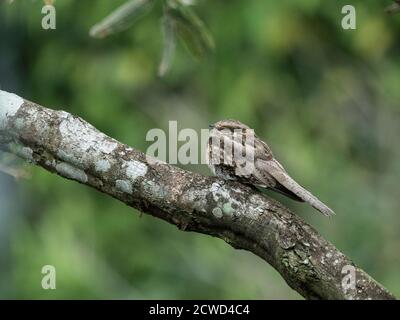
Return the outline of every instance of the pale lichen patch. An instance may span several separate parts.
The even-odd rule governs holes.
[[[61,143],[60,150],[64,150],[66,154],[74,155],[75,154],[85,154],[94,158],[98,157],[105,154],[109,154],[117,148],[118,144],[114,141],[113,141],[105,135],[97,130],[92,126],[78,118],[64,112],[60,112],[62,120],[59,126],[59,130],[61,137]],[[79,141],[76,139],[79,138]]]
[[[165,197],[165,191],[163,187],[161,185],[150,180],[145,180],[142,185],[143,185],[144,190],[152,195],[152,197],[157,199],[161,199]]]
[[[109,161],[104,159],[101,159],[95,162],[95,169],[97,172],[101,172],[104,173],[108,171],[111,167],[111,165]]]
[[[86,174],[83,170],[77,168],[67,163],[62,162],[57,164],[55,168],[58,173],[65,177],[85,183],[89,180]]]
[[[228,202],[224,204],[222,208],[224,214],[228,216],[233,216],[234,210],[232,207],[231,203]]]
[[[14,94],[4,91],[0,90],[0,130],[5,130],[7,126],[7,123],[10,117],[15,116],[15,115],[23,104],[24,100],[20,97]]]
[[[132,186],[131,182],[130,182],[126,180],[116,180],[116,186],[117,190],[118,190],[125,193],[132,194],[133,190],[132,191]]]
[[[23,129],[23,128],[25,124],[23,120],[24,119],[18,118],[17,118],[14,123],[15,126],[17,130],[19,130]]]
[[[57,157],[61,160],[65,162],[71,163],[75,165],[79,165],[80,163],[79,159],[78,159],[73,155],[64,151],[65,150],[59,149],[57,153]]]
[[[130,179],[135,180],[140,177],[142,177],[146,174],[148,169],[146,164],[143,163],[138,161],[132,160],[128,161],[124,161],[123,167],[126,167],[126,174]]]
[[[215,217],[219,219],[220,218],[222,218],[223,214],[221,209],[218,207],[217,207],[213,209],[212,212]]]
[[[33,160],[33,150],[31,148],[27,147],[23,147],[21,150],[21,153],[26,160],[31,161]]]
[[[14,144],[14,151],[17,155],[26,160],[29,162],[32,162],[33,160],[33,151],[32,149],[28,147],[24,147],[20,145],[16,144],[15,146]]]
[[[208,211],[206,210],[207,204],[207,193],[203,190],[187,190],[184,194],[182,198],[182,203],[186,206],[191,209],[189,212],[191,215],[192,211],[197,211],[205,213]]]
[[[118,144],[116,142],[105,140],[103,140],[103,142],[99,147],[100,152],[101,152],[105,154],[109,154],[111,153],[117,148]]]
[[[211,193],[212,197],[212,198],[217,205],[222,208],[221,213],[221,214],[225,214],[228,216],[239,215],[241,211],[237,209],[240,208],[240,202],[232,197],[231,196],[229,191],[225,186],[218,183],[213,183],[209,189]]]

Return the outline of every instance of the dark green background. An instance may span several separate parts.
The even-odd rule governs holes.
[[[91,39],[88,30],[123,1],[56,1],[57,28],[54,32],[41,29],[41,1],[15,0],[13,4],[0,2],[0,88],[52,108],[64,110],[79,115],[112,137],[144,151],[150,145],[145,140],[147,131],[153,128],[168,128],[168,120],[177,120],[179,128],[207,128],[208,124],[224,118],[235,118],[255,128],[258,135],[268,142],[275,154],[293,177],[332,207],[338,214],[332,219],[327,219],[308,206],[274,195],[319,230],[321,234],[396,295],[400,296],[400,194],[399,190],[400,156],[399,148],[400,120],[400,16],[388,16],[382,11],[391,1],[351,1],[357,11],[357,30],[344,31],[341,27],[341,9],[348,1],[297,0],[275,1],[260,0],[200,1],[195,10],[204,19],[215,39],[216,49],[201,61],[195,61],[180,42],[171,72],[161,79],[156,76],[162,49],[160,22],[162,11],[160,3],[129,30],[103,40]],[[299,295],[290,289],[276,271],[253,254],[232,249],[221,240],[198,234],[181,232],[174,226],[137,212],[121,203],[86,187],[50,174],[39,168],[31,167],[32,179],[17,181],[0,173],[0,298],[207,298],[300,299]],[[57,290],[41,289],[41,268],[49,263],[57,269]],[[188,169],[209,175],[207,167],[191,165]]]

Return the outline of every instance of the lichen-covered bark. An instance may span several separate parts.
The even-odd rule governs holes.
[[[313,299],[395,299],[390,293],[320,235],[310,226],[281,204],[240,183],[230,182],[214,177],[205,177],[155,160],[138,151],[107,136],[80,118],[61,111],[53,111],[0,90],[0,144],[3,150],[14,153],[30,162],[66,178],[71,179],[95,188],[133,207],[174,224],[183,230],[208,234],[222,239],[236,248],[249,250],[263,259],[275,268],[291,287],[306,298]],[[344,290],[342,284],[344,276],[343,271],[346,266],[355,267],[355,286]]]

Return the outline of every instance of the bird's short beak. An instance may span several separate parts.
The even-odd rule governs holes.
[[[214,128],[216,126],[213,124],[209,124],[209,128]]]

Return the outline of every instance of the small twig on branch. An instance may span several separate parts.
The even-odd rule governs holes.
[[[92,187],[144,212],[174,224],[183,230],[198,232],[221,238],[235,248],[248,250],[260,257],[275,268],[292,288],[308,299],[396,299],[384,287],[373,279],[296,215],[279,203],[240,183],[225,181],[215,177],[205,177],[158,161],[105,135],[80,118],[62,111],[53,111],[9,93],[0,90],[0,139],[1,147],[49,171]],[[349,284],[345,281],[347,271],[351,277]]]

